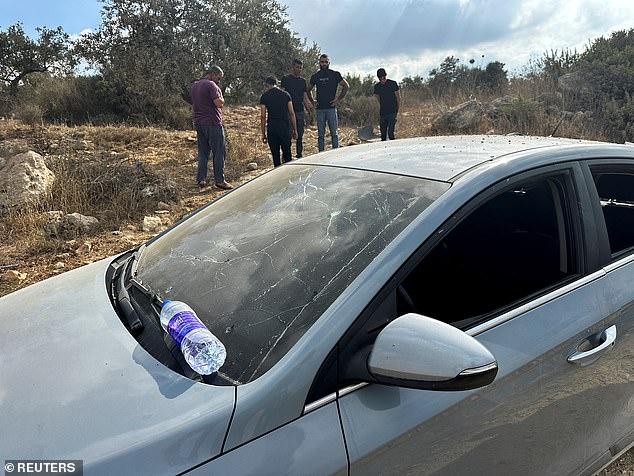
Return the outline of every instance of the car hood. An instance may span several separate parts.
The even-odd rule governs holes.
[[[50,279],[11,294],[0,299],[0,459],[80,459],[90,474],[122,474],[126,473],[171,474],[185,470],[220,453],[234,404],[235,387],[216,387],[194,382],[168,369],[148,354],[126,330],[114,311],[107,294],[105,276],[109,261],[104,260]]]

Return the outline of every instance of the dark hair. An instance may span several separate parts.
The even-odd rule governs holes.
[[[377,71],[377,77],[379,78],[386,77],[387,75],[386,70],[383,68],[379,68]]]
[[[326,58],[326,59],[330,59],[328,55],[326,54],[321,54],[319,58],[320,60]]]
[[[265,78],[265,83],[269,85],[273,85],[273,86],[277,84],[277,78],[274,76],[269,76]]]
[[[292,64],[303,65],[303,62],[302,61],[298,59],[294,59],[292,62]]]

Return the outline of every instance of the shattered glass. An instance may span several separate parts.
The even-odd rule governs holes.
[[[145,285],[164,299],[176,299],[188,303],[208,327],[225,345],[228,356],[221,372],[239,383],[249,382],[270,369],[292,346],[372,260],[417,216],[450,186],[446,183],[395,175],[332,167],[317,167],[296,164],[279,168],[221,198],[148,245],[138,268],[138,276]]]

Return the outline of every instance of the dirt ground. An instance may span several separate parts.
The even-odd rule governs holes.
[[[129,171],[141,170],[170,181],[173,198],[167,201],[155,201],[154,208],[115,223],[105,220],[97,232],[68,239],[47,236],[43,229],[45,221],[43,208],[30,213],[14,212],[0,217],[0,296],[74,268],[123,252],[151,238],[157,231],[143,231],[143,216],[158,216],[164,226],[168,226],[187,214],[225,193],[213,187],[201,189],[195,184],[196,162],[196,141],[194,131],[168,131],[156,128],[129,128],[117,126],[105,127],[28,126],[11,120],[0,120],[0,158],[29,150],[37,152],[46,159],[64,157],[100,164],[104,170],[114,167],[128,167]],[[259,110],[254,107],[242,107],[225,110],[225,117],[228,151],[226,170],[227,180],[236,185],[247,181],[272,168],[272,162],[266,145],[261,142],[259,131]],[[420,110],[406,110],[401,114],[396,135],[403,137],[429,134],[432,112]],[[634,449],[599,474],[603,476],[634,475]],[[356,128],[341,127],[340,132],[340,145],[345,147],[360,143]],[[316,152],[317,132],[314,125],[308,125],[304,138],[306,156]],[[71,213],[78,210],[64,208],[63,204],[52,203],[50,209]],[[93,215],[99,218],[108,216],[107,210],[94,210]]]

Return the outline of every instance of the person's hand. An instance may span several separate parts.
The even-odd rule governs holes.
[[[339,103],[339,99],[332,99],[334,100],[330,101],[330,105],[333,107],[337,107],[335,106]]]
[[[293,139],[296,140],[297,140],[298,136],[298,134],[296,130],[294,130],[292,136]]]

